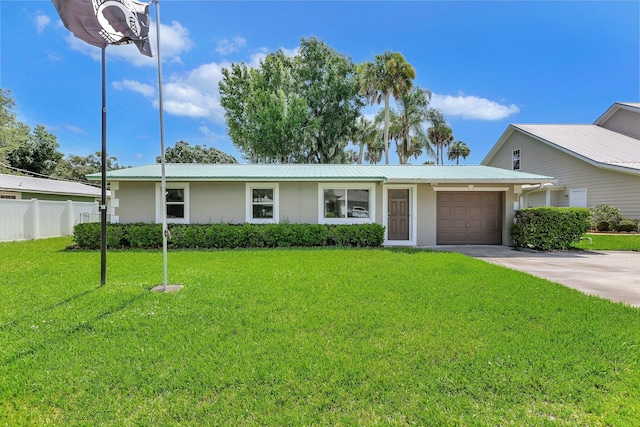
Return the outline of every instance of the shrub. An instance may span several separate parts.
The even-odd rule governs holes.
[[[590,211],[586,208],[565,208],[541,207],[520,210],[516,212],[515,221],[511,229],[514,246],[543,250],[566,249],[573,243],[577,242],[583,234],[589,230],[589,224]]]
[[[81,223],[83,224],[78,224],[74,227],[73,240],[76,245],[82,248],[89,249],[95,249],[100,248],[101,240],[101,223]]]
[[[162,224],[153,224],[139,223],[137,224],[125,224],[125,238],[128,242],[128,246],[132,248],[155,248],[162,247],[163,242],[162,231]],[[113,226],[117,226],[120,224],[113,224]]]
[[[622,218],[620,214],[619,209],[613,206],[605,204],[599,204],[591,209],[591,228],[600,231],[607,231],[613,229],[617,229],[618,224]]]
[[[285,247],[307,247],[336,245],[341,246],[380,247],[384,240],[384,227],[378,224],[342,225],[298,224],[243,224],[239,225],[227,224],[216,224],[212,225],[192,224],[187,225],[175,224],[169,225],[170,234],[169,243],[172,248],[215,248],[230,249],[234,248]],[[110,248],[157,248],[162,246],[162,226],[158,224],[112,224],[108,226],[107,243]],[[74,230],[74,240],[80,248],[95,249],[100,247],[100,224],[78,224]]]
[[[618,223],[617,227],[617,231],[626,232],[638,231],[638,225],[634,220],[628,219],[623,219]]]

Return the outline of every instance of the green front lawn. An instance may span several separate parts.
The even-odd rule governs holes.
[[[340,249],[286,250],[181,251],[169,253],[169,281],[185,285],[180,292],[167,294],[148,292],[162,280],[162,253],[155,251],[109,252],[108,285],[99,286],[100,252],[63,251],[70,239],[0,243],[0,425],[233,425],[277,426],[332,425],[555,426],[560,425],[635,426],[640,417],[640,310],[578,293],[562,286],[457,254],[411,250],[354,250]]]
[[[601,233],[603,234],[591,233],[585,235],[583,239],[572,247],[576,249],[593,250],[603,250],[626,251],[640,251],[640,234],[635,233],[629,234],[625,233],[615,234]]]

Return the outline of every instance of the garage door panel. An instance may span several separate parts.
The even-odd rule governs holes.
[[[468,208],[468,212],[469,216],[476,217],[481,216],[483,212],[483,208],[480,206],[469,206]]]
[[[485,224],[483,222],[481,219],[474,219],[472,218],[467,221],[468,228],[472,229],[483,229]]]
[[[450,194],[450,200],[453,202],[462,203],[466,203],[466,198],[465,193],[461,193],[456,192],[452,193],[447,193]]]
[[[451,226],[457,229],[462,229],[466,227],[466,221],[462,219],[458,219],[454,218],[451,222]]]
[[[467,215],[467,206],[463,206],[455,205],[452,207],[451,214],[454,216],[463,216]]]
[[[502,193],[498,192],[438,192],[437,199],[437,231],[436,236],[438,244],[502,244]]]
[[[466,203],[481,203],[483,200],[483,195],[479,192],[475,192],[477,193],[463,193],[461,194],[466,194],[466,196],[463,201]]]

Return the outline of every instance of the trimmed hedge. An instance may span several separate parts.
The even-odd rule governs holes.
[[[586,208],[572,208],[538,207],[517,211],[515,215],[515,222],[511,229],[514,246],[542,250],[567,249],[574,243],[578,242],[581,236],[590,229],[590,210]]]
[[[215,224],[211,225],[195,224],[184,225],[176,224],[169,224],[170,237],[168,241],[170,248],[207,249],[260,248],[291,247],[343,246],[362,247],[380,247],[384,241],[384,227],[378,224],[338,225],[304,224],[286,224],[243,224],[239,225],[227,224]],[[137,223],[135,224],[108,224],[107,229],[107,247],[112,248],[158,248],[162,246],[162,226],[158,224]],[[100,248],[101,228],[99,223],[77,224],[74,229],[74,242],[79,248],[88,249]]]

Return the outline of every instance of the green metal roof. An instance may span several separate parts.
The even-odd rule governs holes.
[[[281,164],[275,165],[253,164],[165,164],[165,173],[167,181],[317,181],[345,181],[399,183],[494,183],[535,184],[555,181],[552,177],[478,165],[467,166],[401,165],[353,165],[331,164]],[[161,177],[161,164],[153,164],[107,172],[107,181],[159,181]],[[89,180],[101,180],[101,174],[88,175]]]

